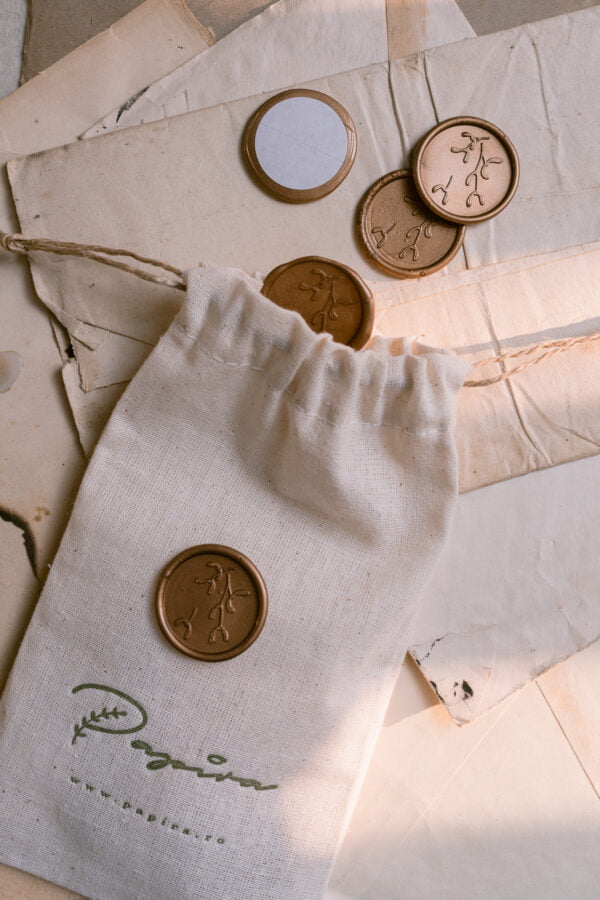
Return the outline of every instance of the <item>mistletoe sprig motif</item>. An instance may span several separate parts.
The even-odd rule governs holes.
[[[78,738],[87,736],[86,729],[93,729],[93,726],[99,724],[103,721],[107,721],[113,718],[118,720],[119,718],[127,715],[127,711],[118,709],[115,705],[112,710],[108,710],[106,706],[97,714],[93,709],[88,716],[83,717],[80,723],[74,725],[74,734],[71,742],[73,746]]]
[[[436,194],[439,190],[443,192],[443,196],[441,200],[442,205],[447,205],[448,201],[448,195],[449,187],[453,180],[453,176],[451,175],[446,185],[438,184],[432,187],[432,194]]]
[[[428,239],[432,237],[432,229],[435,223],[430,217],[425,214],[421,222],[413,226],[406,231],[404,236],[409,243],[400,250],[398,254],[398,258],[402,259],[410,253],[414,262],[418,260],[422,251],[418,245],[421,238]],[[381,234],[376,244],[379,249],[385,243],[387,236],[396,226],[398,222],[394,222],[388,227],[375,226],[370,230],[373,235]],[[412,207],[412,217],[423,215],[423,206],[417,201],[408,195],[403,198],[405,203]]]
[[[336,296],[335,287],[335,282],[343,278],[342,275],[332,275],[319,268],[311,269],[311,274],[316,275],[318,279],[315,285],[310,285],[303,282],[298,285],[299,290],[312,292],[311,302],[315,302],[321,299],[324,303],[315,313],[311,319],[311,324],[318,333],[324,330],[327,318],[334,320],[339,319],[339,313],[336,307],[351,305],[355,302],[353,298]]]
[[[371,229],[371,233],[375,236],[380,234],[380,237],[376,239],[376,247],[381,248],[385,242],[388,234],[393,230],[397,223],[393,222],[388,228],[375,226]]]
[[[236,611],[233,600],[238,597],[250,596],[250,591],[241,589],[233,589],[231,579],[233,574],[236,570],[235,566],[225,567],[215,561],[207,562],[207,566],[215,571],[213,575],[202,581],[198,576],[193,581],[199,585],[208,585],[207,596],[213,596],[217,594],[219,598],[208,614],[208,618],[212,620],[217,619],[217,624],[210,632],[208,639],[209,643],[215,643],[219,634],[223,641],[227,642],[231,636],[225,625],[225,618],[227,614],[234,615]],[[189,640],[192,634],[192,622],[199,608],[195,605],[188,617],[179,617],[173,622],[173,627],[183,626],[183,640]]]
[[[462,131],[461,136],[468,139],[467,144],[463,147],[452,146],[450,149],[452,153],[461,153],[463,157],[463,163],[468,165],[473,153],[476,157],[476,164],[466,177],[464,183],[466,187],[472,188],[465,201],[467,208],[471,208],[476,198],[480,206],[484,206],[485,202],[480,192],[480,180],[487,181],[491,178],[487,171],[489,166],[501,164],[503,160],[499,157],[485,157],[483,142],[489,140],[490,136],[477,136],[467,131]],[[438,184],[433,186],[432,193],[442,191],[444,196],[441,201],[442,205],[446,205],[448,200],[448,190],[452,179],[452,175],[446,185]]]
[[[412,253],[412,260],[416,262],[420,255],[420,250],[417,245],[422,236],[426,239],[431,238],[434,222],[429,216],[425,215],[422,221],[417,225],[415,225],[406,231],[405,237],[410,243],[400,250],[398,255],[400,259],[404,258],[408,253]],[[422,205],[409,196],[404,196],[404,202],[413,207],[412,216],[422,215],[423,211]],[[414,239],[410,237],[413,235]]]

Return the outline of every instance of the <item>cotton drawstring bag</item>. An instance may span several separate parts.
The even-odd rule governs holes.
[[[323,897],[329,872],[363,778],[407,644],[416,601],[440,553],[455,502],[457,473],[453,435],[455,400],[467,367],[457,356],[399,340],[375,339],[372,348],[358,352],[312,332],[297,314],[278,308],[259,293],[260,284],[239,271],[206,267],[189,272],[186,298],[181,310],[120,400],[90,462],[68,525],[1,701],[0,859],[99,900],[308,900]],[[186,548],[220,544],[244,554],[260,572],[269,595],[263,628],[245,652],[219,662],[192,658],[166,638],[155,614],[156,586],[166,565]],[[213,568],[214,579],[197,579],[205,600],[223,575]],[[193,623],[191,612],[179,630],[182,641]],[[229,605],[235,610],[245,602],[242,590]],[[214,617],[215,643],[226,639]]]

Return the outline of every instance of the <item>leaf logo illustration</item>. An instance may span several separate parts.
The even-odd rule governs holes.
[[[147,713],[140,703],[128,695],[118,690],[105,685],[90,683],[85,683],[74,687],[71,693],[75,694],[84,690],[93,690],[116,696],[122,702],[116,702],[112,708],[105,702],[99,713],[94,708],[78,722],[74,726],[71,744],[75,744],[78,738],[87,736],[87,731],[95,731],[112,734],[128,734],[136,732],[144,728],[148,720]],[[130,716],[127,722],[123,722],[123,727],[119,727],[119,719]],[[132,716],[132,709],[122,708],[126,703],[136,711]],[[131,720],[140,720],[130,726]]]

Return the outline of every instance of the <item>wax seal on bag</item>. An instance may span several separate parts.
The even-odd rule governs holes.
[[[455,223],[470,224],[484,221],[500,213],[511,200],[517,188],[519,177],[519,164],[516,150],[506,135],[495,125],[482,119],[470,117],[456,117],[444,121],[434,128],[420,141],[413,158],[413,171],[416,187],[424,203],[436,214]]]
[[[180,651],[197,659],[208,661],[226,660],[241,654],[256,640],[262,629],[266,618],[268,599],[267,591],[263,578],[250,560],[241,553],[226,546],[207,544],[186,549],[169,562],[160,575],[156,596],[156,610],[160,626],[167,639]]]
[[[411,278],[423,277],[442,268],[457,254],[464,240],[465,227],[449,223],[436,215],[422,202],[416,191],[412,174],[407,170],[396,170],[385,175],[372,185],[364,197],[358,211],[358,223],[361,240],[366,251],[373,261],[387,272],[398,277]]]
[[[315,256],[298,258],[279,266],[270,272],[265,279],[262,293],[279,306],[299,313],[314,332],[329,332],[337,342],[348,345],[358,350],[366,344],[371,335],[374,319],[374,301],[370,290],[357,273],[349,267],[332,260]]]
[[[245,129],[242,142],[242,151],[248,168],[260,184],[279,199],[290,202],[308,202],[326,196],[342,182],[350,170],[354,161],[357,143],[354,123],[345,108],[332,97],[317,91],[305,89],[294,89],[282,92],[266,101],[252,116]]]

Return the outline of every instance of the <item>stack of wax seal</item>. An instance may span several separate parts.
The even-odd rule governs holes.
[[[482,119],[470,117],[456,117],[444,121],[427,133],[417,146],[413,155],[412,170],[398,170],[383,176],[368,190],[359,208],[358,225],[363,246],[373,261],[387,272],[396,276],[414,278],[426,276],[448,264],[462,246],[467,225],[486,221],[501,212],[511,200],[517,187],[519,175],[518,157],[512,143],[498,127]]]
[[[358,209],[358,227],[361,243],[370,259],[389,274],[402,278],[420,278],[441,269],[455,257],[464,242],[466,226],[488,220],[503,210],[516,192],[519,175],[518,157],[512,143],[498,127],[480,118],[458,117],[441,122],[421,139],[413,154],[412,169],[395,170],[378,179],[365,194]],[[356,129],[348,112],[334,99],[316,91],[299,89],[282,92],[266,101],[252,116],[243,135],[242,151],[252,177],[278,199],[294,203],[314,201],[332,192],[349,173],[356,155]],[[333,260],[312,256],[293,260],[274,269],[265,279],[262,292],[276,304],[299,313],[315,332],[329,332],[335,340],[360,350],[369,340],[374,322],[374,300],[368,287],[354,270]]]

